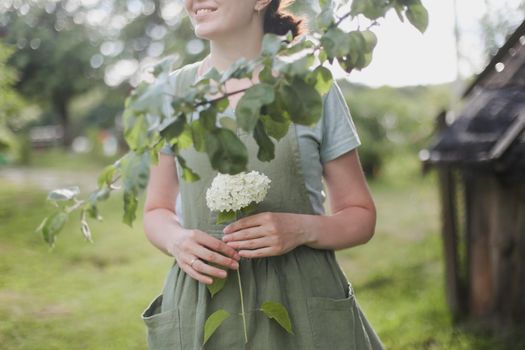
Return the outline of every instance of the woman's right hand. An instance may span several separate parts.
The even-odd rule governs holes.
[[[213,280],[209,277],[226,278],[227,272],[220,268],[215,267],[207,263],[208,262],[223,266],[227,269],[238,269],[238,262],[241,258],[236,250],[229,246],[224,242],[202,231],[195,229],[183,229],[180,234],[174,235],[172,240],[167,248],[168,252],[175,257],[180,268],[193,278],[205,284],[212,284]],[[190,264],[195,257],[196,259],[190,267]]]

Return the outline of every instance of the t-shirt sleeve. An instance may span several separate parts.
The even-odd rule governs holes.
[[[340,88],[335,79],[332,85],[324,100],[323,111],[322,136],[320,148],[320,158],[322,163],[332,160],[353,149],[362,144],[358,135],[347,104]]]

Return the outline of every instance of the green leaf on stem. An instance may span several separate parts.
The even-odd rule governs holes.
[[[44,240],[49,244],[47,245],[53,246],[56,239],[57,234],[62,230],[68,218],[68,213],[61,211],[59,211],[52,214],[44,220],[37,230],[42,232]]]
[[[253,132],[253,136],[256,142],[259,147],[257,157],[260,161],[267,162],[271,161],[275,156],[275,146],[272,140],[268,136],[265,129],[263,122],[259,119]]]
[[[206,286],[210,293],[212,298],[219,292],[223,289],[224,286],[227,278],[211,277],[213,281],[214,282],[210,285],[207,284]],[[224,266],[210,262],[208,262],[209,265],[225,270]]]
[[[249,88],[240,99],[237,104],[235,112],[238,124],[242,129],[248,132],[252,132],[260,115],[260,110],[263,105],[272,103],[275,97],[274,88],[272,85],[264,83],[260,83]]]
[[[183,170],[182,177],[184,181],[189,182],[194,182],[199,180],[200,176],[187,166],[186,163],[185,159],[179,155],[176,157],[179,163]]]
[[[235,211],[231,210],[232,211],[221,211],[218,213],[217,220],[216,224],[221,224],[229,222],[235,220],[236,216],[236,215]]]
[[[424,6],[423,6],[419,0],[412,4],[408,5],[408,8],[406,12],[406,16],[410,23],[416,27],[421,33],[425,32],[428,26],[428,22],[429,20],[428,16],[428,12]]]
[[[272,137],[278,140],[282,139],[288,132],[290,123],[291,124],[290,120],[286,120],[282,122],[277,122],[267,115],[262,115],[260,119],[264,125],[267,134]]]
[[[293,334],[291,320],[290,320],[288,312],[284,306],[281,303],[269,301],[262,304],[261,309],[265,314],[268,318],[273,319],[289,333]]]
[[[353,15],[362,14],[368,18],[372,20],[385,16],[386,12],[389,8],[391,6],[389,1],[385,0],[353,0],[352,4],[351,9]]]
[[[140,153],[131,152],[127,157],[122,160],[122,178],[124,194],[123,196],[124,202],[124,209],[123,222],[132,227],[132,224],[136,217],[136,211],[138,206],[138,202],[137,198],[140,192],[146,188],[148,182],[149,174],[150,160],[148,152]]]
[[[248,159],[248,152],[245,145],[237,136],[233,131],[225,128],[216,128],[207,134],[205,142],[206,150],[213,168],[224,174],[234,175],[246,170]]]
[[[149,124],[144,114],[138,114],[130,110],[125,110],[123,114],[124,130],[124,137],[131,150],[140,151],[144,149],[148,146],[149,142],[148,132]]]
[[[136,218],[136,211],[138,206],[138,202],[136,194],[132,191],[125,191],[123,196],[124,204],[124,209],[123,222],[129,226],[132,227],[133,223]]]
[[[109,165],[110,166],[105,167],[101,174],[99,175],[98,180],[98,185],[99,187],[103,187],[104,185],[108,186],[112,183],[114,174],[115,174],[116,168],[113,164]]]
[[[228,117],[223,117],[219,119],[219,122],[222,127],[232,130],[234,132],[238,131],[237,130],[237,125],[235,121],[235,119]]]
[[[207,319],[205,323],[204,330],[204,345],[208,340],[214,333],[217,329],[230,315],[230,313],[223,309],[219,309],[210,315]]]
[[[74,186],[72,187],[57,189],[50,192],[49,193],[47,199],[51,201],[67,201],[72,199],[77,196],[80,192],[80,190],[78,186]]]
[[[320,119],[322,112],[322,98],[315,87],[309,85],[299,78],[295,78],[291,84],[283,85],[280,87],[280,91],[284,105],[294,123],[303,125],[312,126]]]
[[[272,56],[276,55],[280,48],[282,43],[282,39],[278,35],[271,33],[266,33],[263,38],[261,50],[261,55],[264,56]]]
[[[216,129],[217,110],[214,106],[210,106],[210,107],[206,109],[201,111],[199,114],[199,119],[201,124],[203,128],[210,131]]]
[[[323,66],[319,66],[308,74],[305,80],[309,85],[313,85],[320,95],[325,95],[330,89],[332,85],[333,79],[332,75],[330,70]]]
[[[192,134],[193,146],[198,152],[204,152],[205,150],[205,139],[206,131],[202,125],[201,121],[198,119],[191,123],[191,130]]]
[[[257,207],[257,202],[256,204],[253,200],[249,205],[241,209],[241,212],[243,216],[247,216],[254,212],[255,211]]]
[[[160,135],[168,141],[170,141],[174,138],[176,138],[180,136],[183,132],[186,124],[186,115],[181,113],[177,117],[173,122],[160,131]]]

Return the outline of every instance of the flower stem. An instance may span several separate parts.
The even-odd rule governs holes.
[[[241,309],[242,311],[241,316],[242,314],[244,328],[245,342],[246,344],[248,341],[247,330],[245,313],[244,308],[243,296],[242,289],[241,281],[240,276],[240,271],[239,273],[240,267],[237,271],[239,285],[241,302]]]
[[[241,281],[240,272],[240,266],[241,264],[239,262],[239,267],[237,270],[238,281],[240,293],[241,307],[241,315],[243,319],[243,323],[245,339],[245,345],[248,341],[247,329],[246,320],[244,306],[243,294]],[[237,220],[238,214],[237,210],[236,212],[235,210],[235,220]]]

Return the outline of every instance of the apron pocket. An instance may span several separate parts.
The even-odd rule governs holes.
[[[329,347],[334,350],[363,350],[357,348],[355,336],[354,293],[350,293],[346,298],[338,299],[327,297],[307,297],[308,314],[312,328],[313,343],[315,349],[325,349]]]
[[[177,308],[167,311],[161,312],[161,306],[163,297],[163,293],[155,297],[141,315],[141,317],[147,327],[147,336],[148,348],[151,350],[173,350],[182,349],[181,343],[179,311]]]

